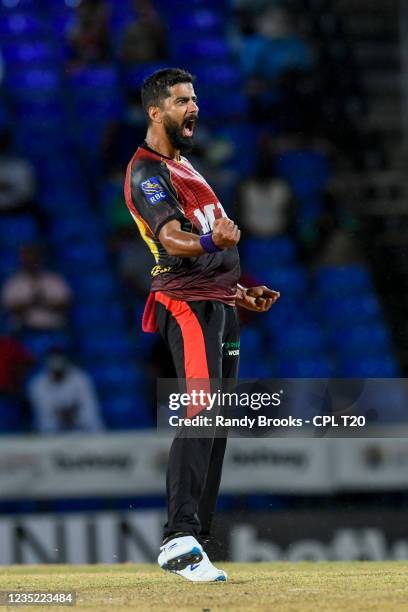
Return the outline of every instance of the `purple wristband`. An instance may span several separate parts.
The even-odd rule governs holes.
[[[217,246],[213,241],[212,236],[212,232],[208,233],[200,236],[200,243],[203,249],[208,253],[213,253],[222,251],[222,249]]]

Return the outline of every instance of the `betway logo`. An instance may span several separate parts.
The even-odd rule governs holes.
[[[224,355],[229,356],[239,356],[240,352],[240,342],[238,341],[236,342],[226,342],[222,344]]]
[[[270,540],[258,539],[255,527],[248,525],[239,525],[231,530],[230,539],[230,560],[242,562],[269,561],[318,561],[337,560],[341,561],[364,560],[374,561],[393,560],[408,560],[408,540],[404,539],[397,540],[392,544],[388,545],[383,531],[375,528],[365,528],[353,529],[343,528],[335,530],[331,543],[325,543],[315,538],[304,539],[293,542],[285,549]]]

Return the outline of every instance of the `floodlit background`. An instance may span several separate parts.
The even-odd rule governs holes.
[[[168,354],[158,337],[141,333],[141,318],[153,263],[122,198],[125,166],[146,133],[139,91],[144,77],[160,67],[179,66],[194,73],[201,117],[191,160],[214,188],[225,209],[244,231],[240,246],[244,284],[266,284],[281,291],[281,300],[265,317],[242,313],[241,377],[294,377],[399,378],[407,374],[407,218],[404,142],[408,123],[405,114],[408,14],[403,2],[371,0],[67,0],[0,0],[0,422],[0,529],[5,543],[0,549],[0,562],[154,560],[163,516],[164,467],[168,443],[155,437],[155,378],[173,376]],[[329,440],[324,437],[315,440],[231,441],[219,507],[218,555],[235,560],[323,558],[408,558],[405,512],[408,486],[408,440]],[[380,386],[366,417],[374,425],[399,427],[407,421],[407,396],[402,380]]]

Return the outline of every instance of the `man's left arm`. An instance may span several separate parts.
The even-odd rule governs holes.
[[[267,312],[271,307],[280,297],[280,292],[270,289],[265,286],[259,286],[247,288],[239,284],[237,286],[237,295],[236,304],[248,310],[256,312]]]

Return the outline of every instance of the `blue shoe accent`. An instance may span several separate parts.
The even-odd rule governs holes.
[[[191,564],[190,569],[190,571],[193,571],[199,567],[200,563],[196,563],[198,564]]]
[[[217,581],[226,581],[226,577],[224,575],[220,575],[214,580]]]
[[[193,547],[191,551],[192,554],[201,554],[202,551],[201,550],[199,547]]]

